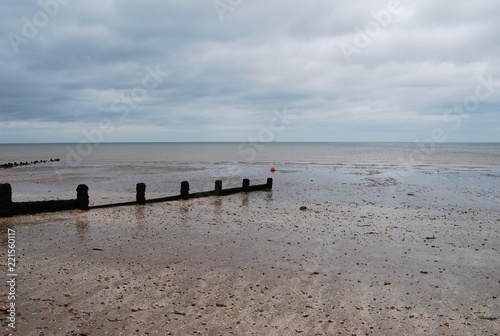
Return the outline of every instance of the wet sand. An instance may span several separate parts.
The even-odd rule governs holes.
[[[18,265],[18,324],[16,335],[395,335],[500,335],[500,308],[500,187],[500,174],[496,172],[421,170],[402,181],[393,181],[383,171],[364,169],[334,170],[320,166],[277,171],[273,191],[184,201],[82,212],[78,211],[0,219],[2,233],[2,259],[6,260],[6,227],[16,229]],[[1,306],[7,302],[4,288]]]

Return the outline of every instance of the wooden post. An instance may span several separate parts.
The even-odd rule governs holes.
[[[0,184],[0,217],[11,217],[12,215],[12,189],[10,184],[6,183],[4,184]]]
[[[136,202],[139,204],[144,205],[146,201],[145,194],[146,189],[146,185],[143,183],[138,183],[136,186]]]
[[[222,194],[222,180],[216,180],[215,183],[215,195],[217,196],[221,196]]]
[[[268,189],[272,189],[273,181],[273,179],[272,178],[268,178],[267,180],[267,184],[266,185]]]
[[[247,192],[249,188],[250,184],[250,180],[248,179],[243,179],[242,188],[244,192]]]
[[[185,200],[189,199],[189,182],[187,181],[182,181],[181,184],[181,198]]]
[[[82,184],[77,187],[77,208],[81,210],[88,210],[89,208],[89,198],[88,191],[89,189],[87,185]]]

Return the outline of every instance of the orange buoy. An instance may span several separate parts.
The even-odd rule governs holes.
[[[276,169],[275,168],[273,165],[270,170],[273,174],[274,173]]]

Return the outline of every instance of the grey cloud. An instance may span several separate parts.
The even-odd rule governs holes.
[[[497,1],[442,1],[436,2],[401,0],[402,13],[393,16],[390,24],[347,62],[340,48],[341,42],[353,43],[358,28],[364,30],[367,23],[374,20],[373,12],[387,10],[388,1],[366,1],[348,2],[319,0],[304,3],[244,1],[220,21],[211,1],[77,1],[69,1],[28,43],[20,45],[18,54],[13,53],[8,37],[10,32],[21,33],[22,17],[30,19],[40,8],[36,3],[9,0],[2,3],[0,31],[0,122],[53,123],[91,127],[104,118],[116,121],[118,127],[136,128],[139,141],[142,127],[181,127],[209,140],[218,140],[210,130],[221,125],[238,130],[265,125],[274,109],[290,106],[300,123],[282,136],[287,139],[326,140],[328,127],[350,129],[364,141],[367,128],[376,139],[407,139],[403,131],[384,137],[397,124],[402,130],[407,122],[424,134],[428,132],[430,117],[439,126],[439,115],[474,93],[479,75],[490,76],[500,82],[500,37],[496,32],[500,27],[498,16],[500,5]],[[112,108],[122,95],[130,95],[133,89],[141,86],[147,67],[158,66],[170,73],[124,116]],[[468,134],[477,132],[479,139],[499,140],[498,135],[491,131],[485,135],[480,129],[485,125],[482,121],[499,122],[500,85],[474,112],[466,127]],[[76,141],[73,131],[61,137],[61,141]]]

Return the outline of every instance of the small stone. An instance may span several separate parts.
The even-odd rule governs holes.
[[[302,206],[301,205],[300,210],[303,211],[307,210],[307,207],[306,206]]]

